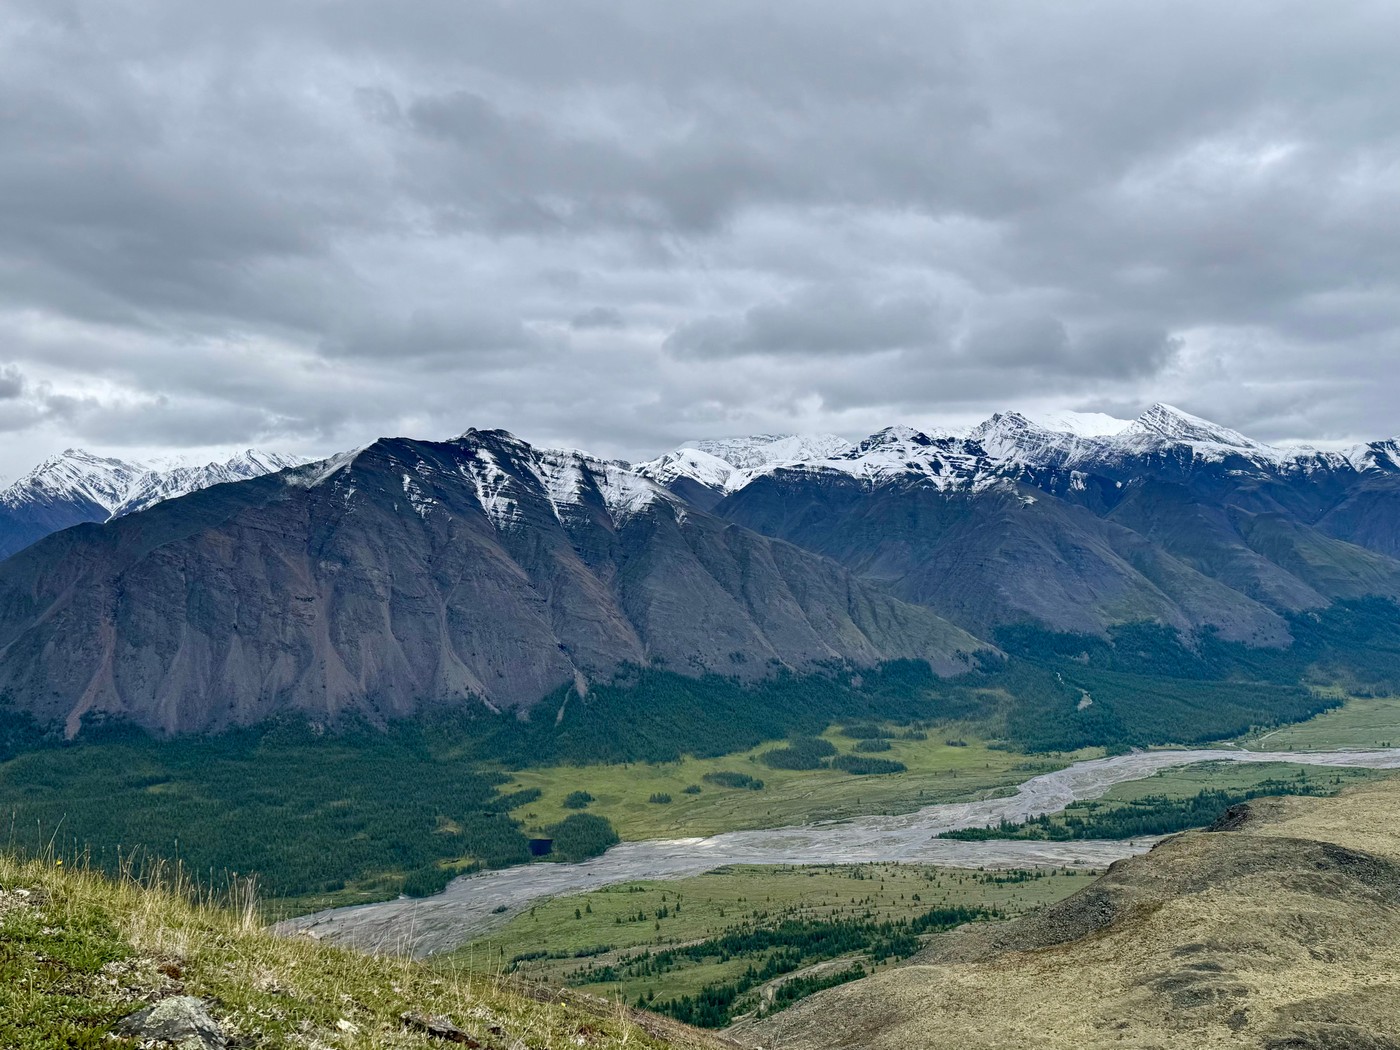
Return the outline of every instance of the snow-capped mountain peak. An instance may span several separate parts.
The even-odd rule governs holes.
[[[1123,430],[1122,436],[1129,437],[1143,436],[1172,442],[1213,444],[1246,449],[1260,449],[1266,446],[1236,431],[1163,403],[1156,403]]]
[[[905,425],[895,425],[881,430],[867,437],[856,446],[855,453],[864,454],[877,449],[896,447],[927,447],[933,444],[934,439],[921,431]]]
[[[234,455],[226,461],[194,466],[143,463],[103,457],[77,447],[45,460],[0,493],[0,505],[13,510],[29,506],[71,505],[82,509],[85,521],[119,516],[218,483],[247,479],[306,462],[301,458],[252,449]]]
[[[1024,418],[1048,430],[1080,437],[1108,437],[1118,435],[1131,426],[1133,421],[1098,412],[1051,411],[1038,412]]]
[[[12,509],[30,505],[46,505],[61,502],[81,503],[110,512],[121,501],[128,490],[146,471],[144,466],[112,458],[100,457],[83,449],[71,448],[40,463],[0,494],[0,504]]]
[[[225,461],[198,465],[182,465],[161,469],[147,469],[129,485],[123,497],[110,511],[113,518],[143,510],[160,502],[219,484],[249,479],[304,464],[306,459],[263,450],[249,449],[235,454]]]

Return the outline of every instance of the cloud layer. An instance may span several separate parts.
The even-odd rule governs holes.
[[[1150,400],[1168,400],[1264,438],[1358,439],[1399,432],[1400,284],[1400,9],[1389,3],[1230,3],[1019,5],[895,2],[658,3],[418,0],[192,5],[171,0],[0,0],[0,471],[11,473],[67,443],[119,450],[258,444],[322,453],[392,432],[441,437],[480,424],[618,455],[648,454],[682,439],[755,430],[820,428],[860,434],[891,422],[967,423],[1000,408],[1054,406],[1132,414]]]

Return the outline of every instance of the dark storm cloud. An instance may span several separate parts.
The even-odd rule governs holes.
[[[1345,439],[1400,431],[1394,408],[1400,340],[1400,65],[1392,61],[1400,10],[1387,3],[1218,3],[1025,5],[791,2],[660,5],[633,0],[285,4],[191,5],[169,0],[0,0],[0,417],[12,475],[43,451],[82,441],[113,447],[261,442],[313,453],[359,443],[383,432],[447,435],[481,423],[619,455],[651,453],[679,439],[753,429],[817,428],[859,433],[900,419],[923,424],[1039,405],[1133,413],[1163,398],[1265,437]]]

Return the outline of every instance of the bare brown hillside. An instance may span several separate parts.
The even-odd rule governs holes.
[[[935,943],[910,965],[815,996],[743,1033],[752,1045],[788,1048],[1000,1048],[1043,1047],[1266,1048],[1270,1050],[1389,1050],[1400,1047],[1400,781],[1391,780],[1332,798],[1267,799],[1236,808],[1212,831],[1175,836],[1144,856],[1118,863],[1092,887],[1042,912],[1006,926],[966,928]]]

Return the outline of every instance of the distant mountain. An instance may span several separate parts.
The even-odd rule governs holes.
[[[1017,413],[1000,413],[961,435],[893,426],[845,448],[786,439],[794,456],[742,465],[717,454],[747,442],[711,442],[712,456],[681,449],[635,468],[677,494],[738,523],[826,554],[905,600],[926,604],[970,630],[984,634],[1005,623],[1030,622],[1061,630],[1097,632],[1130,619],[1153,619],[1188,631],[1210,625],[1227,637],[1267,646],[1288,641],[1283,614],[1365,594],[1400,595],[1400,457],[1393,439],[1330,452],[1304,446],[1271,446],[1171,406],[1158,403],[1133,422],[1096,414],[1065,413],[1036,421]]]
[[[899,601],[819,556],[705,513],[618,463],[533,447],[501,431],[471,431],[449,443],[386,440],[327,461],[159,502],[147,510],[50,536],[0,564],[0,689],[37,716],[76,731],[85,717],[108,713],[172,733],[254,722],[289,709],[326,719],[355,711],[373,720],[411,713],[425,703],[476,699],[498,709],[526,710],[569,685],[582,692],[627,664],[659,666],[690,675],[713,672],[749,680],[833,663],[869,666],[894,658],[926,659],[942,674],[965,670],[983,644],[927,609]]]
[[[196,465],[160,465],[136,463],[96,456],[82,449],[70,449],[45,461],[0,492],[0,560],[49,534],[82,523],[104,521],[151,506],[157,502],[220,483],[247,479],[305,463],[303,458],[253,450],[240,453],[225,462]]]

